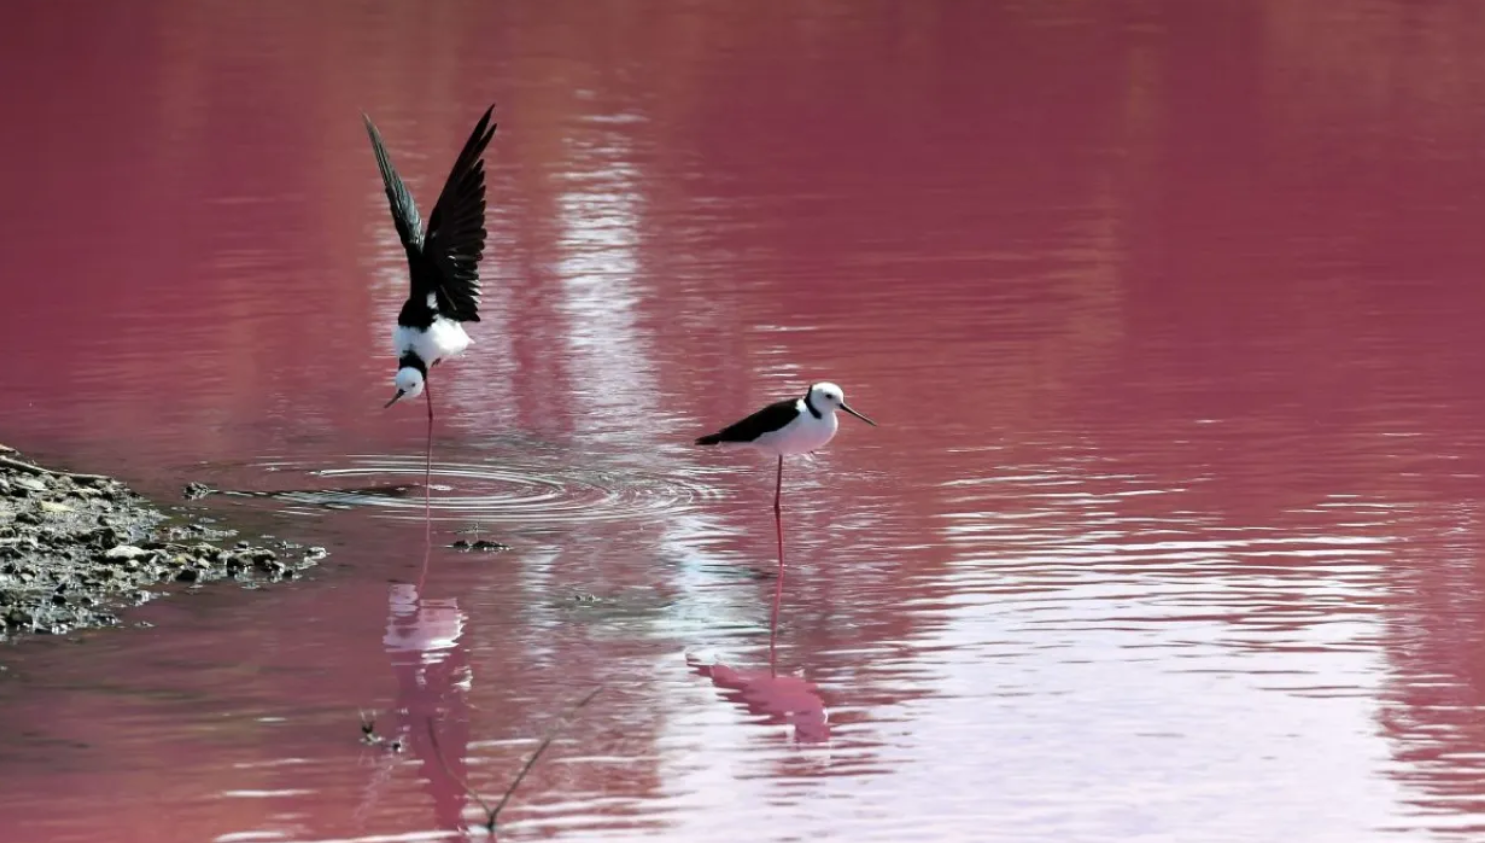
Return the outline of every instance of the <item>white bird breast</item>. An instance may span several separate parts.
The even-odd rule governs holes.
[[[425,331],[399,325],[395,330],[393,340],[396,353],[399,357],[409,351],[416,353],[428,366],[439,360],[461,354],[472,342],[459,323],[442,317],[436,317],[432,325]]]
[[[810,453],[821,448],[831,440],[837,431],[838,422],[834,412],[825,411],[820,419],[811,414],[801,399],[798,408],[800,415],[789,424],[778,430],[761,435],[753,444],[757,447],[774,454],[783,455],[794,455]]]

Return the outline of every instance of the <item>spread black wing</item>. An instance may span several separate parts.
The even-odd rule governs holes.
[[[491,121],[493,105],[483,115],[455,162],[431,215],[426,235],[414,200],[392,164],[382,138],[369,117],[363,115],[387,194],[395,226],[409,259],[411,290],[409,304],[419,311],[413,323],[399,317],[399,323],[420,324],[433,318],[423,307],[429,294],[434,294],[438,312],[457,321],[479,321],[477,310],[479,294],[478,263],[482,255],[487,232],[484,228],[485,190],[482,155],[497,128]]]
[[[745,443],[754,441],[764,434],[781,429],[797,418],[800,412],[797,399],[786,399],[769,405],[764,408],[716,433],[698,438],[694,443],[698,445],[714,445],[724,443]]]
[[[409,254],[410,261],[414,261],[422,246],[422,224],[413,198],[393,166],[380,134],[368,115],[362,114],[364,119],[391,208],[394,223],[402,243]]]
[[[458,157],[431,214],[422,253],[431,261],[430,290],[438,295],[439,312],[458,321],[479,321],[477,310],[480,293],[478,266],[485,246],[485,174],[482,156],[497,127],[491,121],[493,105],[482,116]],[[414,268],[414,285],[419,282]]]

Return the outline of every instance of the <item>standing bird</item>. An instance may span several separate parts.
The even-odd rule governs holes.
[[[405,397],[413,398],[428,389],[429,369],[442,360],[462,353],[472,343],[461,323],[479,321],[478,304],[480,293],[478,267],[485,245],[485,177],[482,156],[495,131],[492,106],[483,114],[456,160],[430,216],[425,233],[413,198],[393,166],[380,134],[368,116],[363,116],[390,204],[393,221],[408,258],[411,290],[399,313],[392,340],[399,364],[394,379],[396,391],[386,408]],[[428,443],[425,487],[431,482],[431,448],[434,410],[428,391]]]
[[[826,445],[836,433],[838,424],[835,411],[842,410],[873,426],[875,422],[846,404],[842,389],[834,383],[822,382],[813,384],[802,398],[784,400],[773,403],[716,433],[695,439],[697,445],[736,445],[749,447],[778,456],[778,469],[774,507],[778,537],[780,572],[784,563],[781,512],[782,469],[784,456],[810,453]]]

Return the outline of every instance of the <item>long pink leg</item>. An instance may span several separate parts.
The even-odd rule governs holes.
[[[434,417],[433,401],[431,395],[431,382],[425,379],[425,391],[427,402],[428,418],[426,456],[425,467],[425,522],[428,539],[431,543],[431,466],[432,444]]]
[[[781,605],[785,572],[781,511],[781,495],[783,458],[781,454],[778,463],[778,472],[776,488],[775,509],[779,562],[779,567],[776,584],[775,596],[772,611],[769,653],[771,673],[774,669],[775,664],[777,628]]]
[[[778,471],[774,509],[776,517],[776,523],[778,542],[779,566],[781,579],[784,565],[784,556],[781,511],[781,498],[783,459],[782,454],[778,459]]]

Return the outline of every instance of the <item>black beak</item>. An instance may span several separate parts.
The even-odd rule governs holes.
[[[877,426],[876,423],[869,418],[842,402],[840,406],[842,410],[854,416],[872,426]]]
[[[394,404],[404,396],[406,390],[398,389],[396,393],[391,400],[384,405],[384,409],[388,408]]]

